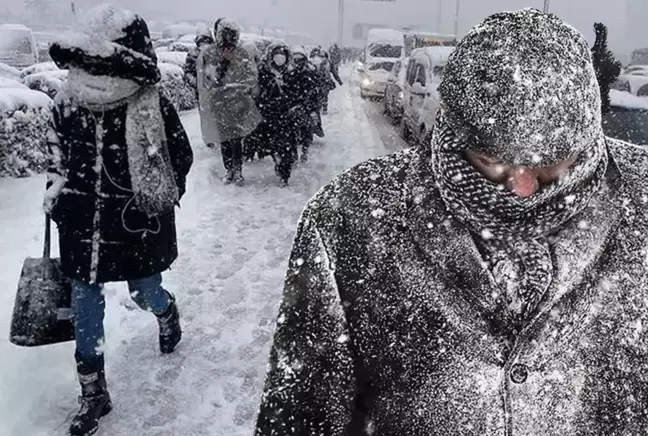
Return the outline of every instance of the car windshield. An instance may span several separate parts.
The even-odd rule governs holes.
[[[369,68],[369,70],[373,71],[384,70],[390,72],[392,71],[394,64],[393,62],[379,62],[381,63],[372,64]]]
[[[0,53],[7,54],[12,54],[16,53],[21,54],[31,54],[32,50],[31,41],[28,33],[22,30],[6,29],[0,29]]]
[[[603,126],[606,136],[616,139],[622,140],[637,145],[648,145],[648,110],[627,108],[624,107],[612,106],[610,112],[603,117]]]
[[[374,44],[370,46],[370,54],[372,57],[383,58],[400,58],[402,53],[402,46],[398,45],[394,46],[389,44]]]

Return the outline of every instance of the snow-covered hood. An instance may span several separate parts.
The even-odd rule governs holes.
[[[549,166],[578,154],[602,138],[600,92],[587,41],[577,30],[561,21],[558,17],[530,9],[520,11],[497,14],[488,18],[469,32],[458,45],[447,63],[439,90],[443,109],[452,128],[478,151],[497,157],[508,163],[531,166]]]

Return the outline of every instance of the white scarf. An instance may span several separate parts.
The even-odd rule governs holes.
[[[82,105],[92,109],[94,107],[114,104],[122,101],[136,93],[142,87],[134,81],[117,77],[103,76],[95,76],[79,68],[71,68],[64,89]]]

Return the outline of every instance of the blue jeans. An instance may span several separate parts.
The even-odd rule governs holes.
[[[102,284],[89,284],[75,280],[72,284],[72,310],[73,308],[77,359],[82,359],[88,361],[94,361],[103,354],[101,346],[104,341],[104,328],[103,324],[105,307],[105,302]],[[170,302],[169,293],[161,286],[162,280],[162,275],[158,273],[150,277],[127,281],[131,297],[140,308],[160,316],[168,309]]]

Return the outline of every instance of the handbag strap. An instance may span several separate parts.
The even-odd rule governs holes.
[[[51,219],[49,214],[46,214],[45,229],[45,235],[43,253],[43,258],[50,258],[51,250]]]

